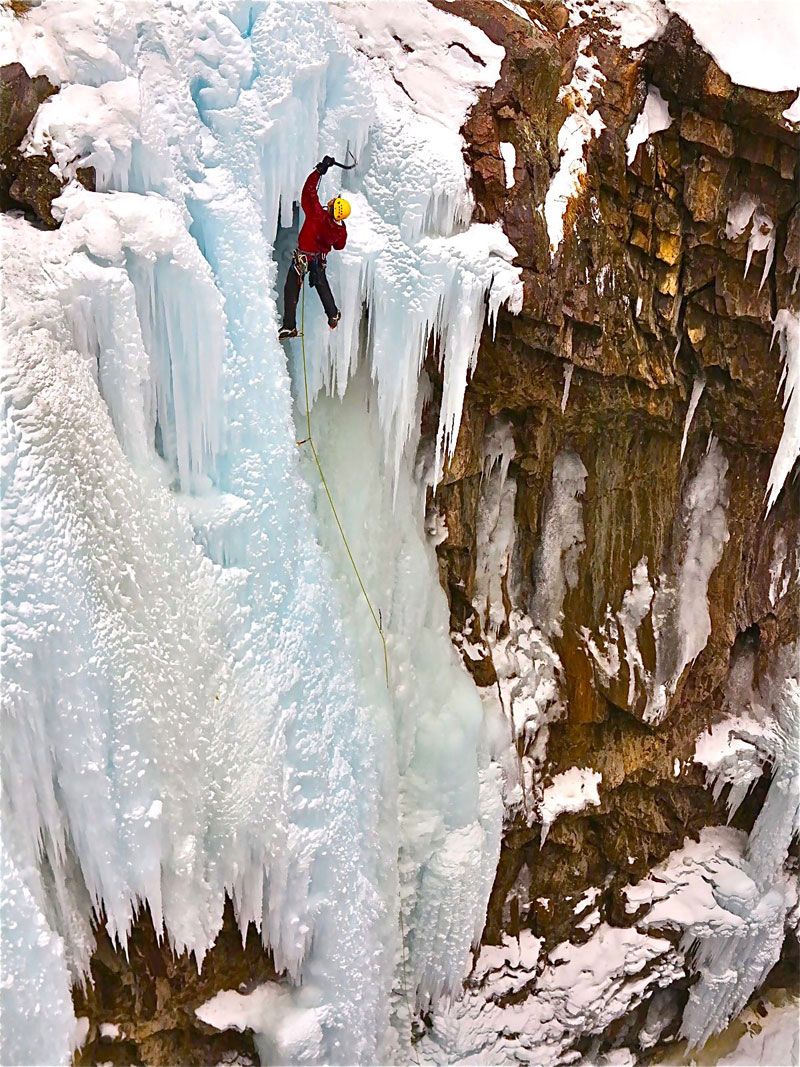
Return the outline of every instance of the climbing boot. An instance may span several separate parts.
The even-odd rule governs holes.
[[[282,327],[279,332],[278,338],[281,341],[288,339],[295,338],[298,336],[298,332],[296,328],[292,328]]]
[[[328,320],[328,324],[331,330],[335,329],[339,323],[341,315],[338,312],[336,315],[329,318]]]

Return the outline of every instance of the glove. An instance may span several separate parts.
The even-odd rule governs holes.
[[[334,157],[327,155],[323,157],[322,161],[317,164],[315,168],[320,175],[325,175],[328,170],[335,162]]]

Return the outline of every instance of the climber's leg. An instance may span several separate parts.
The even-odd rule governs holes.
[[[302,285],[303,275],[294,259],[288,269],[284,289],[284,301],[283,322],[279,335],[280,339],[297,335],[296,324],[296,310]]]
[[[313,277],[313,283],[319,295],[331,329],[335,328],[339,321],[340,314],[328,281],[325,266],[317,260],[310,266]]]

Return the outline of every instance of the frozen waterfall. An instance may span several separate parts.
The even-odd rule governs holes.
[[[254,1026],[273,1061],[349,1063],[392,1059],[410,1038],[401,993],[424,1005],[457,989],[480,933],[499,850],[502,804],[484,736],[481,701],[453,651],[412,465],[421,398],[420,369],[430,338],[437,337],[445,384],[433,479],[455,443],[464,393],[486,313],[522,302],[514,251],[499,228],[469,224],[471,208],[458,131],[476,90],[496,80],[503,51],[462,19],[408,2],[363,10],[279,0],[202,0],[184,9],[149,0],[124,3],[47,0],[22,21],[3,13],[4,53],[65,87],[42,108],[29,134],[27,152],[49,147],[68,185],[55,206],[62,226],[49,234],[18,218],[4,220],[8,360],[4,449],[5,587],[4,899],[16,929],[45,928],[36,950],[25,951],[25,937],[3,942],[15,992],[4,1004],[4,1029],[16,1054],[67,1062],[72,1042],[68,982],[81,980],[92,950],[92,910],[123,946],[135,912],[146,906],[171,943],[202,958],[220,929],[226,893],[242,928],[254,921],[289,982],[278,998],[262,997]],[[330,273],[343,303],[342,329],[328,337],[315,299],[306,306],[306,340],[317,424],[327,472],[389,640],[392,684],[387,692],[375,636],[312,468],[295,444],[303,414],[298,347],[286,353],[276,341],[279,265],[297,223],[292,206],[306,173],[326,150],[341,156],[348,141],[362,162],[346,184],[354,209],[350,243]],[[397,89],[394,70],[407,39],[429,73]],[[20,989],[43,1009],[35,1026],[14,1009]],[[97,193],[72,179],[81,165],[96,167]]]

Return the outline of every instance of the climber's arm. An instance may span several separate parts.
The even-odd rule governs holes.
[[[301,194],[301,206],[307,218],[313,215],[319,216],[326,213],[320,202],[318,194],[318,188],[320,180],[334,162],[333,157],[325,156],[322,161],[318,163],[305,182]]]
[[[331,229],[332,237],[332,247],[337,250],[342,250],[345,246],[347,239],[347,230],[345,225],[342,221],[341,223],[335,223]]]

